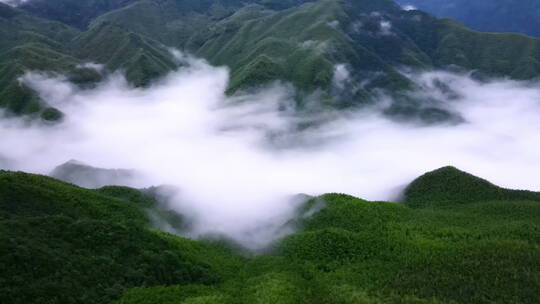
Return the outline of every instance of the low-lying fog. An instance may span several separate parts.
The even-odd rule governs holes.
[[[50,78],[40,74],[27,73],[22,80],[40,93],[43,99],[66,113],[66,119],[60,125],[27,124],[18,119],[0,119],[0,168],[47,174],[55,167],[73,158],[96,167],[136,169],[147,177],[130,186],[143,187],[164,184],[179,186],[182,195],[175,202],[175,209],[194,218],[196,224],[191,236],[214,232],[224,233],[254,248],[261,246],[276,237],[277,228],[289,215],[294,206],[286,197],[300,192],[315,195],[329,192],[341,192],[372,200],[392,200],[402,187],[419,175],[442,166],[453,165],[505,187],[540,190],[540,85],[504,80],[480,83],[467,76],[442,72],[430,72],[415,76],[417,82],[425,85],[425,94],[445,98],[432,85],[434,78],[445,82],[460,98],[446,101],[448,107],[461,114],[466,122],[461,124],[429,126],[391,121],[373,110],[337,115],[331,112],[332,120],[298,133],[291,129],[301,118],[286,110],[291,101],[292,92],[289,86],[276,84],[251,95],[231,98],[225,95],[229,72],[223,68],[212,67],[201,61],[191,60],[191,66],[171,74],[148,89],[132,89],[119,74],[92,90],[80,90],[61,78]]]

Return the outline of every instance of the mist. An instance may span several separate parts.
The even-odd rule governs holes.
[[[302,193],[316,195],[331,192],[346,193],[370,200],[394,200],[406,184],[425,172],[447,165],[452,165],[505,187],[534,190],[539,190],[540,168],[540,84],[501,79],[485,82],[476,81],[468,75],[437,71],[409,75],[423,88],[417,94],[442,100],[445,107],[461,115],[464,123],[427,125],[413,122],[396,122],[383,115],[379,108],[344,112],[326,112],[316,115],[317,123],[306,129],[296,128],[298,124],[313,121],[313,117],[295,113],[293,105],[294,87],[277,82],[252,93],[229,97],[224,94],[229,80],[229,70],[211,66],[201,60],[188,58],[186,66],[144,89],[131,87],[121,74],[115,74],[93,89],[79,89],[62,77],[29,72],[20,80],[36,90],[47,103],[66,113],[63,123],[52,125],[6,117],[0,120],[0,168],[48,174],[57,166],[73,159],[96,167],[135,170],[143,176],[127,185],[140,188],[166,184],[180,189],[171,207],[193,220],[193,226],[187,235],[194,238],[210,234],[223,234],[251,248],[260,248],[288,232],[282,228],[299,204],[289,197]],[[452,99],[435,88],[434,82],[443,82],[453,91]]]
[[[0,0],[0,3],[2,3],[13,6],[17,6],[28,1],[29,0]]]

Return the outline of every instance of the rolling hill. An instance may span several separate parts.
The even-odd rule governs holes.
[[[0,264],[3,270],[0,276],[0,302],[5,303],[176,303],[478,303],[535,303],[540,295],[540,225],[540,194],[501,189],[486,181],[448,166],[427,174],[412,182],[406,193],[406,203],[370,202],[342,194],[327,194],[307,200],[295,221],[296,232],[279,240],[264,254],[250,255],[225,244],[189,240],[152,229],[149,215],[156,210],[171,215],[150,193],[123,187],[107,187],[95,190],[84,189],[43,176],[3,171],[0,175]]]

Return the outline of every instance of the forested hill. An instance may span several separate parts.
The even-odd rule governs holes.
[[[410,79],[398,71],[403,67],[425,70],[450,67],[476,71],[485,75],[510,77],[516,79],[531,79],[540,75],[540,41],[523,35],[482,33],[471,30],[451,20],[437,18],[419,11],[406,11],[390,0],[358,0],[280,1],[270,0],[248,1],[189,1],[158,0],[118,1],[33,0],[15,8],[0,3],[0,105],[16,114],[42,115],[44,119],[58,119],[62,115],[47,107],[47,103],[17,80],[25,71],[47,71],[65,74],[74,82],[84,87],[91,86],[112,71],[122,70],[133,85],[143,86],[179,67],[167,48],[174,47],[206,59],[213,65],[226,65],[232,70],[228,93],[232,94],[277,80],[291,82],[298,90],[298,106],[302,108],[302,96],[319,90],[321,103],[337,107],[357,106],[377,100],[376,95],[381,89],[394,95],[399,104],[395,110],[417,115],[418,101],[405,98],[399,92],[416,88]],[[334,76],[338,69],[346,72],[347,78],[338,82]],[[93,70],[88,62],[103,64],[104,70]]]
[[[296,232],[278,241],[263,254],[249,255],[233,243],[193,241],[155,230],[157,223],[177,223],[179,230],[188,219],[167,208],[152,192],[120,187],[107,187],[95,190],[84,189],[43,176],[0,170],[0,302],[13,304],[80,303],[154,304],[203,303],[221,304],[256,303],[266,304],[323,303],[377,304],[388,303],[417,304],[536,303],[540,295],[540,194],[501,188],[450,166],[426,174],[411,183],[404,194],[404,203],[371,202],[343,194],[328,194],[307,200],[292,220]]]

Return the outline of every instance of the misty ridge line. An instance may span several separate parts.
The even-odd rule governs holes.
[[[390,120],[381,113],[385,106],[394,102],[384,95],[378,106],[352,111],[302,114],[294,112],[294,89],[285,84],[275,83],[253,92],[235,96],[225,95],[230,73],[226,68],[211,66],[204,61],[178,53],[185,66],[146,88],[131,88],[121,73],[114,74],[92,89],[80,89],[63,78],[28,72],[20,80],[36,91],[49,104],[66,113],[65,121],[53,126],[46,126],[17,119],[1,119],[0,126],[3,142],[0,148],[0,168],[46,174],[72,158],[95,167],[134,169],[139,177],[124,184],[140,188],[166,184],[180,189],[171,199],[171,208],[189,218],[192,224],[187,234],[194,238],[212,234],[226,235],[250,248],[261,248],[292,231],[285,224],[295,215],[299,202],[290,199],[298,193],[316,195],[332,192],[346,193],[370,200],[392,200],[399,196],[404,186],[421,174],[440,167],[451,165],[485,178],[503,187],[537,190],[540,171],[538,144],[540,140],[540,87],[539,83],[511,81],[503,79],[481,82],[467,75],[440,71],[407,74],[418,86],[419,90],[409,93],[426,100],[438,100],[438,104],[463,117],[463,123],[427,125]],[[312,123],[309,127],[300,129],[295,126]],[[348,74],[337,69],[341,79]]]

